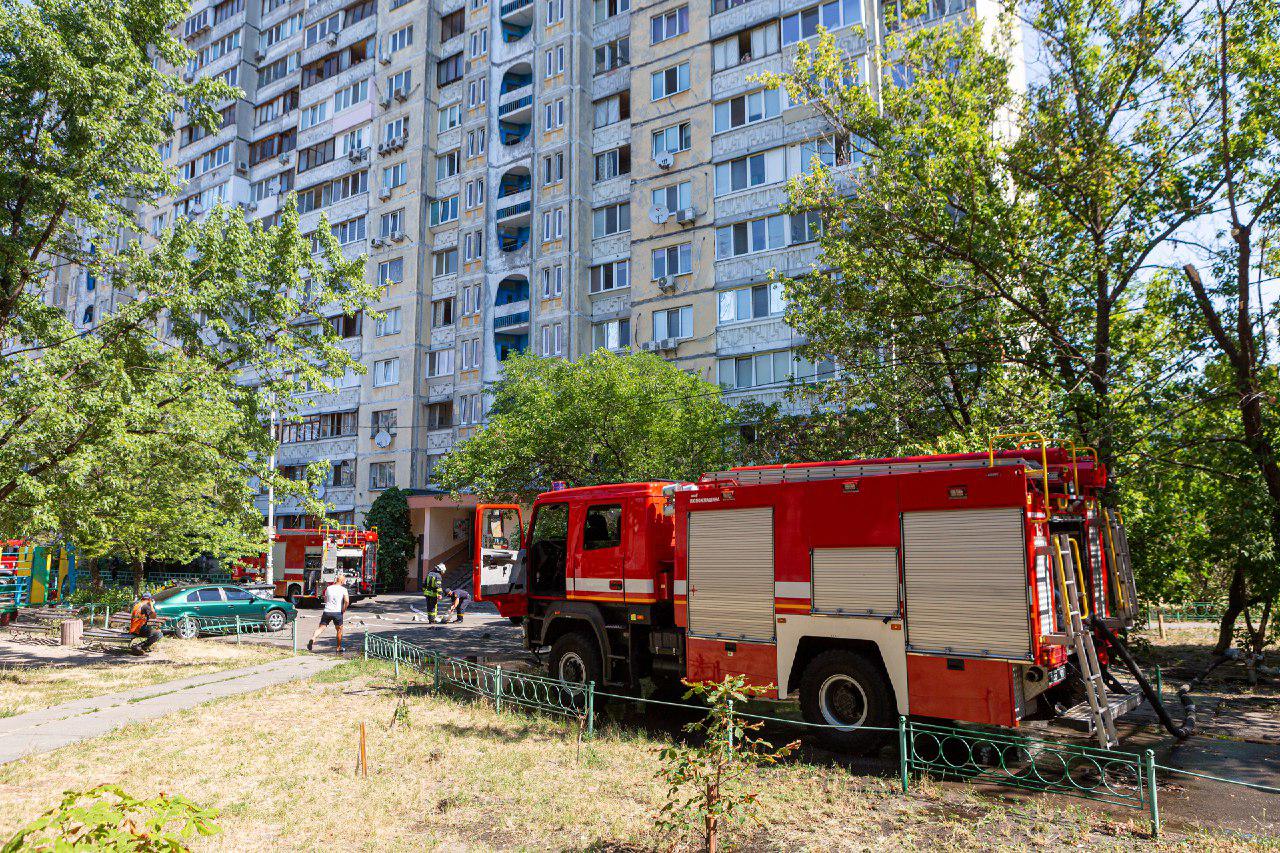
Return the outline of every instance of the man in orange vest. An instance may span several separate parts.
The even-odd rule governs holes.
[[[131,644],[130,651],[140,655],[145,654],[162,638],[162,632],[155,622],[158,618],[153,603],[153,595],[148,592],[144,592],[132,608],[129,628],[130,634],[136,637],[145,638],[142,643]]]

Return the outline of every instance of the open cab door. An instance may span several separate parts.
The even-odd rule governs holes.
[[[527,612],[527,586],[525,574],[525,554],[522,546],[523,532],[520,510],[517,505],[483,504],[476,508],[475,551],[475,599],[493,601],[502,617],[524,616]]]

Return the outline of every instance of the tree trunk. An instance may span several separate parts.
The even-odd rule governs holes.
[[[98,588],[102,586],[100,563],[100,557],[94,557],[89,562],[89,573],[91,586]]]
[[[1218,631],[1218,639],[1213,651],[1215,655],[1223,655],[1232,644],[1234,624],[1247,606],[1247,596],[1245,570],[1242,564],[1237,564],[1233,571],[1228,592],[1228,602],[1220,621]]]
[[[134,557],[132,562],[133,590],[136,599],[140,594],[145,576],[145,557]]]

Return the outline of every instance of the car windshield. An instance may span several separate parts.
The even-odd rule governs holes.
[[[167,600],[184,591],[180,588],[175,587],[158,592],[154,594],[154,601],[159,602]]]

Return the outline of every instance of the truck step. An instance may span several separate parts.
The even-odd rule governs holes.
[[[1090,706],[1087,700],[1064,711],[1058,718],[1063,724],[1073,729],[1091,734],[1095,731],[1095,720]],[[1123,715],[1139,707],[1144,701],[1140,693],[1129,693],[1109,696],[1108,706],[1113,719],[1117,719]]]

